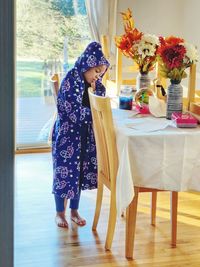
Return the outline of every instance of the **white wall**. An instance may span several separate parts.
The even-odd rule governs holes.
[[[183,0],[184,4],[184,9],[182,19],[183,37],[187,39],[188,41],[193,43],[196,44],[200,49],[200,31],[199,27],[200,17],[200,1],[198,0]]]
[[[174,35],[183,38],[197,46],[200,55],[200,31],[199,27],[200,19],[200,0],[134,0],[118,0],[118,8],[117,31],[118,36],[123,33],[123,28],[122,19],[120,13],[124,11],[129,7],[133,13],[133,17],[135,21],[135,26],[143,32],[166,36],[170,35]],[[198,71],[197,78],[197,87],[200,88],[200,63],[198,63],[197,66]]]
[[[180,30],[181,24],[181,19],[183,11],[183,5],[180,4],[185,0],[167,0],[169,1],[163,0],[118,0],[118,30],[119,34],[123,30],[122,25],[122,21],[121,17],[120,12],[125,10],[129,7],[132,11],[135,22],[135,26],[141,30],[145,32],[153,33],[159,35],[167,35],[171,34],[178,35]]]

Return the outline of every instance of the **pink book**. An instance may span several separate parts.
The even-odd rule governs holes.
[[[196,118],[189,113],[173,112],[171,118],[173,122],[174,122],[177,127],[183,127],[188,128],[197,127],[198,121]]]

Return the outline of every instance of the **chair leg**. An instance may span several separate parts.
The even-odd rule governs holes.
[[[152,192],[151,197],[151,225],[155,226],[156,222],[156,212],[157,196],[157,192]]]
[[[171,245],[172,247],[176,247],[177,233],[177,216],[178,200],[178,192],[172,191],[171,194],[171,202],[170,200],[171,206]]]
[[[126,258],[131,259],[133,258],[133,253],[135,236],[136,220],[137,212],[137,208],[138,198],[139,188],[135,187],[134,189],[135,191],[135,195],[132,201],[129,206],[126,210],[126,237],[125,252]]]
[[[103,183],[99,182],[98,183],[97,196],[96,201],[96,205],[94,218],[92,228],[93,231],[96,231],[97,226],[99,219],[99,217],[101,209],[103,194]]]
[[[116,222],[117,213],[116,208],[116,197],[115,195],[111,193],[110,207],[109,216],[109,220],[108,225],[106,238],[105,247],[106,250],[110,250],[111,248],[114,235],[115,228]],[[112,193],[112,190],[111,191]]]

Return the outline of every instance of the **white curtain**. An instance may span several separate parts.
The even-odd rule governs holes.
[[[101,36],[102,35],[106,35],[108,36],[108,40],[110,56],[109,60],[112,66],[113,63],[114,65],[115,53],[115,45],[114,38],[116,34],[116,28],[117,8],[117,4],[118,0],[85,0],[86,8],[88,16],[90,28],[92,36],[93,39],[99,42],[100,42]]]

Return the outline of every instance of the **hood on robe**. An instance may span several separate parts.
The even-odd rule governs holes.
[[[103,54],[101,45],[97,42],[93,42],[91,43],[90,43],[82,54],[78,59],[75,64],[75,69],[77,69],[82,73],[86,72],[88,70],[93,67],[95,67],[101,65],[106,65],[107,68],[106,71],[110,65],[108,61]],[[103,77],[103,74],[101,78]]]

